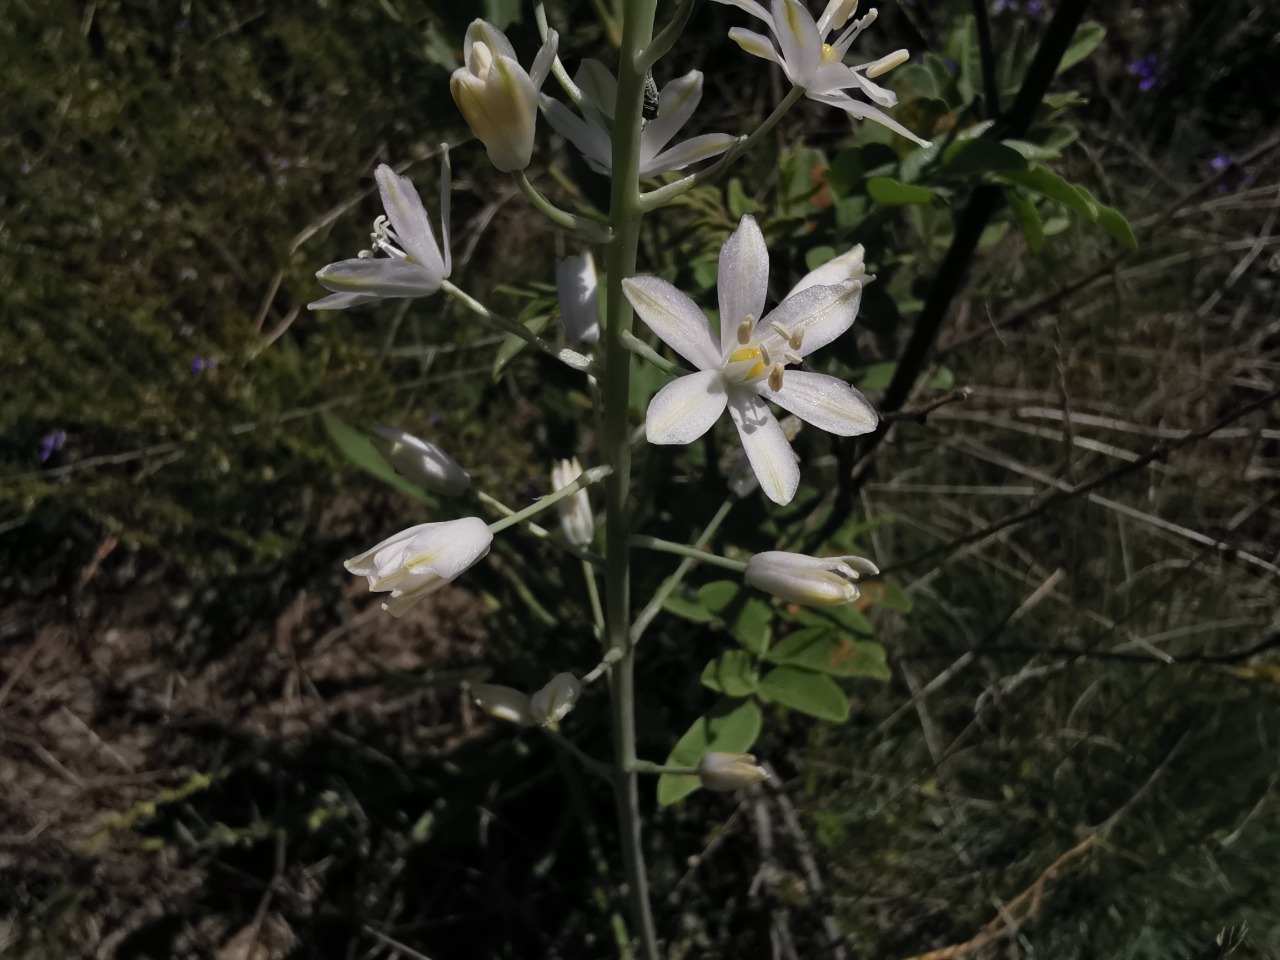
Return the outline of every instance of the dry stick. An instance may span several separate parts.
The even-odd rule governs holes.
[[[1080,485],[1050,492],[1036,505],[901,562],[882,572],[883,576],[946,556],[966,545],[980,541],[993,534],[1040,516],[1058,504],[1085,495],[1114,480],[1164,458],[1176,451],[1200,441],[1239,419],[1280,399],[1280,390],[1276,390],[1219,419],[1212,424],[1189,433],[1178,439],[1158,445],[1135,460],[1105,472]]]
[[[957,222],[953,240],[939,268],[925,304],[881,404],[881,410],[890,413],[900,410],[924,367],[953,301],[962,289],[983,232],[999,206],[1004,191],[998,186],[983,183],[976,188]],[[1065,0],[1059,6],[1009,111],[982,136],[996,141],[1025,134],[1088,5],[1089,0]],[[873,452],[883,442],[893,423],[886,421],[863,441],[860,461],[852,476],[843,470],[829,516],[804,538],[809,545],[822,542],[843,524],[853,508],[856,493]]]

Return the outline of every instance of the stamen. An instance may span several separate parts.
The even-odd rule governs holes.
[[[792,335],[791,331],[776,321],[772,321],[771,326],[775,333],[784,340],[789,341]]]
[[[801,365],[803,362],[803,357],[796,353],[791,351],[784,352],[784,357],[788,363],[795,365]]]
[[[485,79],[494,60],[493,54],[485,43],[481,41],[476,41],[472,47],[472,53],[475,59],[476,73],[481,79]]]
[[[760,354],[763,362],[766,366],[772,365],[773,361],[764,343],[762,341],[759,345]]]
[[[851,25],[844,34],[840,36],[834,45],[838,54],[838,59],[842,59],[849,48],[859,35],[877,19],[879,11],[875,8],[871,8],[866,15]]]
[[[904,63],[909,59],[909,53],[903,48],[872,63],[865,72],[865,76],[870,79],[878,77],[890,71]]]
[[[749,314],[741,321],[738,327],[736,333],[738,343],[742,345],[749,343],[754,329],[754,317]]]
[[[784,366],[780,363],[775,363],[769,373],[768,384],[770,389],[775,392],[780,391],[783,384],[783,378]]]
[[[801,322],[794,330],[788,339],[788,343],[791,348],[798,351],[802,345],[805,329],[805,325]]]

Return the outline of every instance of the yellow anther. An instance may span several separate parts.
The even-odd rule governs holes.
[[[748,314],[741,322],[738,326],[736,333],[737,340],[739,344],[745,345],[749,343],[754,329],[754,319],[752,315]]]
[[[824,43],[822,49],[822,62],[829,63],[842,59],[840,52],[831,44]]]
[[[768,381],[769,388],[775,392],[781,390],[783,383],[783,378],[784,366],[780,363],[775,363],[770,371]]]

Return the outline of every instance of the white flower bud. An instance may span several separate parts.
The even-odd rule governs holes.
[[[855,601],[860,595],[856,583],[863,576],[879,574],[878,568],[868,560],[853,556],[822,558],[781,551],[769,551],[754,555],[749,561],[744,577],[747,583],[786,601],[800,605],[824,607],[841,605]]]
[[[532,718],[539,725],[546,726],[558,723],[573,707],[581,691],[581,683],[573,674],[565,672],[559,674],[530,698]]]
[[[460,496],[470,485],[470,475],[455,461],[436,446],[406,432],[385,426],[374,428],[373,443],[385,460],[401,475],[424,489],[447,496]]]
[[[371,592],[390,591],[390,600],[383,604],[383,609],[398,618],[421,599],[454,579],[488,553],[493,536],[487,524],[478,518],[469,517],[450,521],[420,524],[398,533],[365,552],[344,562],[348,571],[367,578]]]
[[[598,281],[594,261],[590,252],[556,262],[556,281],[557,293],[567,340],[570,344],[597,343],[600,335],[598,309]]]
[[[595,532],[595,521],[587,491],[582,489],[557,502],[562,530],[569,541],[577,546],[587,546],[593,541]],[[581,475],[582,468],[577,458],[562,460],[553,466],[551,474],[551,484],[554,490],[558,490],[571,483]]]
[[[768,772],[756,762],[757,758],[751,754],[739,753],[712,752],[703,756],[697,766],[697,772],[702,788],[714,791],[730,791],[770,780]]]
[[[517,61],[514,49],[501,31],[482,19],[476,19],[468,28],[464,41],[464,65],[452,74],[450,86],[453,97],[476,137],[485,144],[491,162],[500,172],[512,172],[527,168],[532,155],[539,89],[550,70],[557,46],[557,36],[553,30],[536,56],[531,70],[527,73]]]
[[[535,722],[530,698],[527,694],[510,687],[490,684],[479,683],[471,685],[470,690],[473,700],[481,710],[497,719],[523,726],[532,726]]]
[[[820,286],[828,286],[851,280],[867,282],[864,261],[864,247],[859,243],[845,253],[830,260],[806,274],[787,294],[787,298],[793,297],[798,293],[811,287]]]

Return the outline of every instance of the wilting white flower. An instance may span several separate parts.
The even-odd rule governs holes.
[[[579,546],[588,546],[594,538],[595,522],[587,491],[580,489],[557,503],[562,530],[569,541]],[[559,490],[576,480],[582,474],[582,468],[577,458],[562,460],[553,466],[551,476],[552,490]]]
[[[572,709],[581,692],[581,683],[573,674],[565,672],[559,674],[530,698],[532,716],[537,725],[546,726],[557,723]]]
[[[450,87],[454,100],[474,133],[485,145],[491,162],[497,170],[504,172],[523,170],[530,162],[533,148],[539,89],[549,73],[556,52],[558,37],[554,30],[549,31],[547,39],[536,55],[529,73],[520,66],[514,48],[498,28],[482,19],[477,19],[469,26],[464,39],[464,66],[452,73]]]
[[[598,279],[592,254],[588,252],[556,262],[556,289],[567,340],[570,344],[597,343],[600,335],[598,307]]]
[[[866,274],[864,260],[864,248],[860,243],[843,254],[835,257],[806,274],[788,293],[786,297],[791,297],[811,287],[832,285],[848,280],[855,280],[865,284],[869,279]]]
[[[690,119],[702,96],[703,74],[695,70],[665,85],[660,93],[657,116],[646,123],[641,132],[639,177],[653,177],[723,153],[736,141],[735,137],[721,133],[704,134],[681,142],[668,148],[667,144]],[[611,130],[616,103],[617,85],[614,75],[598,60],[584,59],[574,79],[582,93],[582,109],[585,119],[579,117],[564,105],[546,95],[540,96],[540,105],[552,127],[581,151],[591,168],[603,174],[611,173],[612,151]]]
[[[822,607],[837,606],[853,602],[860,596],[857,583],[862,576],[875,576],[880,571],[870,560],[853,556],[822,558],[781,551],[767,551],[750,557],[744,577],[746,583],[791,603]]]
[[[421,599],[454,579],[488,553],[492,540],[492,532],[482,519],[469,517],[456,520],[416,525],[392,536],[369,550],[344,562],[348,571],[367,578],[370,590],[375,592],[390,591],[390,598],[382,607],[397,619]]]
[[[473,700],[485,712],[498,719],[524,726],[548,726],[558,723],[572,709],[581,691],[581,682],[571,673],[560,673],[532,696],[510,687],[483,683],[471,685],[470,689]]]
[[[907,60],[907,51],[900,50],[874,62],[851,66],[842,62],[849,48],[862,31],[876,19],[877,11],[873,8],[863,17],[845,27],[856,10],[858,0],[830,0],[816,22],[800,0],[772,0],[771,12],[756,0],[716,0],[737,7],[763,21],[774,38],[742,28],[732,28],[728,35],[746,52],[779,64],[793,85],[804,90],[809,98],[844,110],[851,118],[872,120],[925,147],[929,144],[873,106],[850,97],[846,90],[855,89],[877,105],[889,107],[897,104],[895,94],[871,81]],[[827,42],[830,32],[846,28],[831,42]]]
[[[375,436],[372,441],[383,457],[396,471],[420,487],[447,496],[459,496],[470,486],[470,476],[458,463],[436,446],[404,431],[384,426],[374,427]]]
[[[697,766],[697,772],[702,788],[714,791],[730,791],[770,780],[769,773],[757,763],[757,759],[753,754],[741,753],[711,752],[703,756]]]
[[[311,310],[338,310],[386,298],[411,298],[433,295],[452,271],[449,237],[451,170],[447,145],[442,145],[441,200],[441,244],[437,242],[421,199],[409,178],[397,174],[386,163],[378,166],[375,175],[386,215],[375,219],[371,250],[361,251],[357,258],[329,264],[315,274],[321,284],[335,293],[307,305]]]
[[[854,436],[874,430],[878,416],[865,398],[844,381],[822,374],[786,369],[848,330],[856,316],[863,285],[857,280],[810,288],[784,300],[771,312],[763,317],[768,276],[768,251],[756,221],[748,215],[721,249],[718,272],[720,335],[718,345],[706,317],[691,299],[664,280],[652,276],[623,279],[623,290],[641,320],[659,337],[698,368],[699,372],[682,376],[663,387],[651,401],[646,414],[646,437],[654,444],[687,444],[702,436],[727,408],[764,493],[776,503],[787,504],[793,497],[800,481],[797,461],[784,432],[764,400],[771,400],[806,422],[839,436]]]

